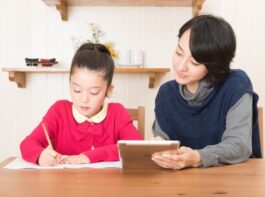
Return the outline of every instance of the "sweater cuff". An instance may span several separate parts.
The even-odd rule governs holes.
[[[205,149],[198,150],[198,151],[200,154],[201,155],[202,167],[207,167],[216,166],[218,163],[217,159],[215,154],[211,152],[211,151],[204,148]]]
[[[96,148],[96,149],[84,152],[84,153],[89,159],[91,164],[92,163],[104,161],[117,161],[119,160],[119,156],[118,153],[111,156],[109,156],[107,151],[102,148]]]
[[[100,162],[98,161],[100,161],[99,154],[100,153],[96,153],[99,151],[91,150],[92,151],[87,151],[83,153],[89,158],[90,163]]]

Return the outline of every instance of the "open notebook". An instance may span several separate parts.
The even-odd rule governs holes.
[[[17,158],[5,166],[3,167],[6,169],[55,169],[72,168],[76,168],[74,169],[83,168],[99,168],[97,169],[104,168],[121,168],[121,162],[119,161],[107,162],[103,162],[88,164],[65,164],[53,166],[46,167],[40,166],[32,163],[26,162],[28,161],[23,160],[21,156],[18,156]]]

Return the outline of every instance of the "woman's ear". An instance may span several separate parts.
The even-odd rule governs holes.
[[[106,97],[110,97],[114,88],[114,86],[112,85],[110,85],[107,90],[107,92]]]

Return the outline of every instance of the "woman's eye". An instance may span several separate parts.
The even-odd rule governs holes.
[[[82,91],[78,90],[74,90],[75,93],[80,93]]]
[[[191,63],[195,66],[199,66],[201,64],[193,61]]]
[[[176,51],[176,54],[179,56],[181,56],[181,53],[178,51]]]

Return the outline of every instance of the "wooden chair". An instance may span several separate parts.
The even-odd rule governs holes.
[[[264,108],[260,107],[258,109],[258,120],[259,124],[260,136],[260,140],[262,155],[264,158],[264,154],[263,156],[264,152],[263,147],[264,147],[263,140],[263,109]]]
[[[145,107],[143,106],[138,106],[138,108],[131,108],[127,109],[132,118],[133,121],[137,121],[137,127],[139,131],[143,137],[144,139],[145,129]]]

